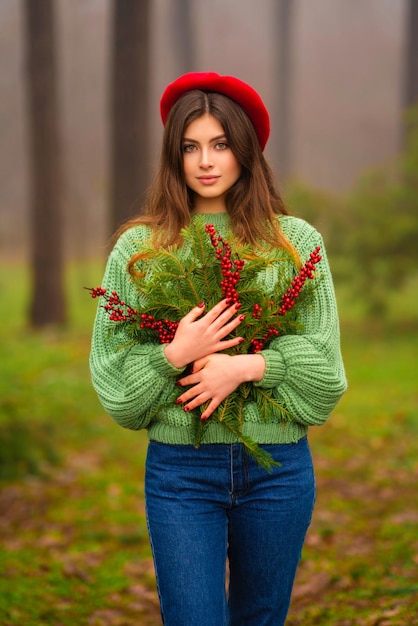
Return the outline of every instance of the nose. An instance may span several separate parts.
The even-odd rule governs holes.
[[[201,151],[200,167],[203,169],[209,169],[213,166],[213,162],[210,156],[209,151],[208,149],[203,148]]]

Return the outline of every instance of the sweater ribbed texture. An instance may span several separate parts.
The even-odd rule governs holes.
[[[294,443],[305,435],[309,426],[322,424],[326,421],[347,386],[340,348],[339,322],[331,274],[321,236],[314,228],[301,219],[289,216],[280,216],[281,229],[298,251],[303,263],[317,245],[321,246],[322,259],[318,266],[321,277],[309,306],[299,309],[303,332],[296,335],[277,337],[261,352],[267,364],[263,380],[252,384],[271,390],[274,396],[288,410],[289,416],[284,423],[279,416],[266,423],[259,414],[255,403],[249,401],[244,410],[243,433],[259,443]],[[104,408],[115,421],[123,427],[135,430],[147,428],[150,439],[169,444],[193,444],[191,424],[193,417],[171,401],[176,381],[184,370],[175,368],[165,357],[164,346],[156,343],[130,343],[124,331],[109,334],[109,327],[114,326],[103,309],[99,305],[94,323],[90,359],[90,366],[93,385]],[[127,230],[118,240],[108,259],[102,285],[109,292],[115,290],[123,300],[132,306],[140,308],[137,290],[126,269],[129,260],[149,237],[151,231],[143,225]],[[234,435],[215,419],[210,419],[204,434],[203,443],[231,443],[236,441]],[[206,223],[212,223],[222,236],[228,237],[228,213],[204,215]],[[275,275],[270,267],[264,272],[262,290],[271,291]]]

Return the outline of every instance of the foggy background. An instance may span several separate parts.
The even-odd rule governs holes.
[[[270,111],[272,129],[266,152],[291,211],[313,224],[323,235],[336,289],[341,328],[342,352],[350,386],[327,424],[310,432],[319,495],[295,586],[288,626],[412,626],[418,614],[418,497],[418,400],[416,379],[418,343],[418,0],[0,0],[0,295],[3,315],[0,330],[0,557],[0,621],[14,626],[45,625],[162,626],[141,488],[148,436],[119,428],[106,416],[91,384],[89,365],[91,333],[97,303],[86,289],[101,284],[112,229],[140,207],[140,198],[156,165],[162,133],[159,98],[166,85],[187,71],[209,71],[235,75],[256,87]]]
[[[348,188],[365,169],[394,158],[401,146],[406,17],[406,2],[402,0],[293,0],[290,86],[289,153],[291,175],[316,187],[341,192]],[[110,140],[109,113],[111,30],[111,2],[107,0],[56,0],[56,20],[59,104],[63,151],[65,242],[66,254],[86,257],[101,254],[108,231],[109,153]],[[276,115],[281,78],[275,0],[216,0],[191,2],[193,67],[184,68],[179,57],[179,35],[173,16],[173,1],[155,0],[151,4],[150,36],[151,42],[151,86],[149,97],[150,148],[142,156],[154,168],[161,136],[159,98],[166,84],[185,71],[215,71],[222,74],[232,74],[253,85],[263,98],[271,114],[272,131],[266,152],[280,182]],[[28,222],[29,188],[24,70],[23,9],[21,0],[0,0],[0,256],[26,256],[28,241]]]

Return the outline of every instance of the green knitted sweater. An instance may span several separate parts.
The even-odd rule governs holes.
[[[253,384],[273,390],[274,395],[286,408],[290,416],[283,422],[278,416],[266,422],[259,416],[256,403],[248,403],[244,410],[243,433],[259,443],[289,443],[297,441],[306,434],[309,426],[324,424],[346,388],[346,381],[340,349],[339,323],[332,279],[321,236],[314,228],[301,219],[289,216],[280,216],[280,221],[283,231],[298,251],[303,262],[317,245],[321,246],[322,259],[319,266],[322,278],[314,292],[314,301],[300,313],[303,333],[275,338],[262,353],[267,364],[262,380]],[[191,424],[193,417],[173,402],[167,403],[183,370],[175,368],[165,357],[164,346],[156,343],[129,343],[123,331],[109,334],[109,328],[112,324],[103,308],[99,306],[94,324],[90,360],[92,381],[102,405],[112,418],[123,427],[135,430],[146,428],[150,439],[169,444],[193,444]],[[143,225],[127,230],[119,239],[109,257],[102,284],[109,292],[115,290],[121,298],[132,306],[138,306],[138,293],[126,270],[127,263],[149,237],[150,230]],[[236,441],[233,434],[215,419],[210,419],[204,432],[203,443],[230,443]],[[227,213],[205,215],[205,223],[212,223],[222,236],[227,237],[229,219]],[[268,267],[263,276],[265,291],[269,291],[275,279],[274,269]]]

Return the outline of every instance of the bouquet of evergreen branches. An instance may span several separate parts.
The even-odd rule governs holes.
[[[103,306],[116,329],[122,324],[134,341],[153,341],[168,344],[174,337],[179,321],[194,307],[204,301],[208,310],[223,298],[235,304],[246,319],[234,332],[245,339],[238,345],[224,352],[231,354],[256,353],[265,348],[277,337],[302,331],[297,312],[301,305],[306,306],[314,288],[314,283],[306,284],[307,279],[314,279],[315,266],[321,259],[318,246],[297,272],[293,257],[283,249],[269,249],[258,255],[246,244],[231,245],[217,233],[213,225],[206,225],[203,220],[197,219],[182,231],[183,244],[159,249],[148,247],[141,250],[141,257],[147,262],[135,281],[141,306],[140,310],[121,300],[115,291],[109,294],[102,287],[90,288],[92,298],[101,297],[106,301]],[[243,383],[220,404],[208,421],[200,418],[207,404],[191,412],[194,419],[194,441],[197,448],[200,444],[209,420],[216,419],[232,432],[261,466],[269,471],[276,464],[268,453],[242,432],[244,406],[248,402],[255,402],[259,413],[266,422],[279,414],[282,421],[288,418],[286,410],[273,396],[270,390],[255,386],[251,383]],[[273,267],[278,267],[277,280],[271,293],[265,293],[261,279],[262,273]],[[176,388],[172,402],[185,390]]]

